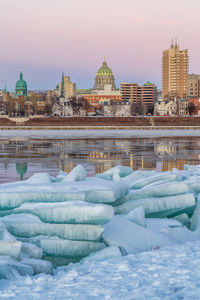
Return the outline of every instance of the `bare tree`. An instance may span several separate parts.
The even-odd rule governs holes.
[[[195,108],[195,104],[193,102],[189,101],[188,106],[188,110],[189,114],[194,114]]]
[[[16,104],[14,99],[10,96],[8,96],[6,104],[6,110],[8,115],[11,116],[16,113]]]
[[[68,100],[68,105],[70,105],[71,106],[73,111],[73,115],[80,115],[81,110],[86,112],[89,109],[90,105],[88,101],[83,97],[74,97],[76,96],[72,97]]]
[[[146,108],[142,100],[140,98],[138,101],[132,104],[132,108],[130,109],[132,109],[132,113],[135,114],[144,115],[146,111]]]

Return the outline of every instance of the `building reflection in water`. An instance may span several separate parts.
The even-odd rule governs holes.
[[[21,163],[16,163],[16,170],[20,177],[20,180],[23,180],[24,176],[27,172],[28,167],[28,163],[27,162],[23,162]]]
[[[11,175],[13,181],[18,175],[22,179],[31,175],[35,172],[48,172],[55,176],[60,169],[67,172],[72,170],[75,165],[82,163],[86,168],[89,176],[102,172],[114,166],[119,164],[130,167],[135,170],[140,169],[156,169],[160,171],[167,171],[173,168],[183,169],[185,164],[200,164],[200,138],[196,137],[177,137],[175,138],[143,138],[121,139],[106,139],[58,140],[50,140],[46,139],[40,140],[23,139],[5,140],[1,140],[0,147],[0,182],[8,182]],[[16,170],[16,175],[13,175],[13,165]],[[4,176],[2,171],[4,168]]]

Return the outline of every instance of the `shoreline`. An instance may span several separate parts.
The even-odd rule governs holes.
[[[20,125],[18,126],[0,126],[0,131],[8,130],[106,130],[149,130],[147,131],[154,130],[200,130],[200,126],[24,126]]]

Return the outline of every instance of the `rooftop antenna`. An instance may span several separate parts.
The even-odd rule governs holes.
[[[175,46],[177,49],[177,36],[175,39]]]
[[[173,37],[171,43],[171,48],[173,48]]]

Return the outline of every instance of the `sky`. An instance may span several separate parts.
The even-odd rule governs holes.
[[[92,88],[97,70],[101,66],[105,55],[109,67],[113,70],[117,87],[120,87],[120,82],[136,82],[140,84],[150,81],[161,87],[161,65],[162,51],[170,47],[171,39],[177,37],[180,48],[189,50],[190,68],[190,73],[200,73],[200,41],[199,36],[200,20],[199,16],[200,6],[200,0],[139,0],[60,0],[0,0],[0,88],[4,88],[5,80],[10,91],[15,89],[15,84],[19,76],[20,69],[22,69],[29,89],[53,89],[61,79],[62,71],[71,77],[71,80],[77,84],[77,88]]]

